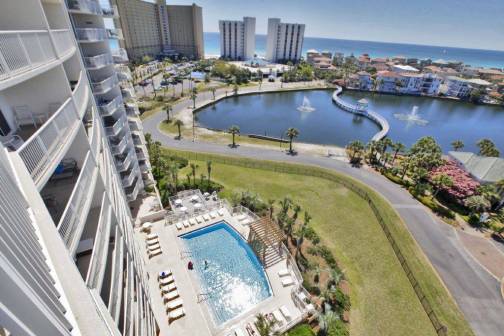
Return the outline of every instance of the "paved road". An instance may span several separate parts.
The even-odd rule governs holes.
[[[176,140],[158,131],[158,125],[164,118],[164,113],[159,113],[143,121],[144,131],[151,133],[154,140],[160,141],[163,145],[179,149],[247,157],[257,159],[283,161],[300,163],[319,166],[347,174],[365,183],[379,192],[394,206],[404,220],[413,236],[419,244],[441,277],[477,335],[486,336],[502,336],[504,332],[504,301],[500,294],[499,283],[478,264],[466,251],[458,238],[454,229],[434,217],[417,201],[406,191],[375,172],[354,168],[343,162],[333,159],[305,154],[294,156],[287,155],[279,150],[273,150],[242,146],[234,149],[227,146],[187,140]],[[175,113],[188,106],[190,102],[183,102],[173,108]]]

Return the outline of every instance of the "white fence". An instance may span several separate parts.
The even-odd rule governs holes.
[[[36,184],[39,188],[44,176],[52,173],[52,168],[55,164],[58,155],[75,125],[79,121],[77,118],[77,113],[70,97],[51,117],[48,121],[29,138],[17,151],[19,155],[25,164],[33,179]]]
[[[91,194],[94,188],[96,167],[93,159],[88,152],[79,176],[57,228],[71,255],[73,255],[77,247],[81,233],[84,228],[92,198]]]
[[[59,57],[63,56],[75,48],[73,40],[71,36],[71,32],[69,30],[65,29],[58,29],[56,30],[51,30],[51,34],[53,38],[57,52]]]

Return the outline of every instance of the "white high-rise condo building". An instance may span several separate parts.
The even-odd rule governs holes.
[[[124,64],[128,59],[123,49],[111,53],[109,42],[122,36],[121,31],[104,23],[118,18],[116,9],[96,0],[1,0],[0,6],[0,159],[0,335],[157,335],[159,328],[152,311],[147,276],[139,248],[133,238],[133,218],[129,208],[152,178],[133,88],[127,82],[131,75]]]
[[[246,60],[254,58],[255,48],[255,26],[256,20],[252,17],[244,17],[242,21],[219,20],[219,24],[221,57],[228,59],[239,60]]]
[[[301,57],[305,26],[304,24],[290,23],[281,23],[279,18],[269,18],[268,21],[267,42],[266,51],[266,59],[271,62],[285,62],[290,61],[294,62],[298,61]]]

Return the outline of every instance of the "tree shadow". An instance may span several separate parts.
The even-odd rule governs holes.
[[[294,150],[290,151],[291,150],[287,150],[286,153],[288,155],[293,156],[297,156],[298,154],[298,152]]]
[[[236,144],[232,145],[234,144],[228,144],[228,147],[234,149],[238,148],[239,147],[241,146],[238,144]]]

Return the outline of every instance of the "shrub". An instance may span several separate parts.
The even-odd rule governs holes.
[[[310,326],[307,324],[302,324],[298,325],[292,329],[287,333],[287,336],[315,336],[315,334],[312,330]]]
[[[456,161],[450,160],[446,160],[444,164],[436,168],[432,169],[429,175],[429,181],[431,181],[438,175],[444,174],[450,177],[453,183],[453,186],[441,188],[441,190],[448,198],[453,199],[462,205],[462,200],[475,194],[480,184],[471,177],[467,172],[457,165]]]
[[[328,327],[327,334],[327,336],[348,336],[349,332],[344,322],[338,319],[336,319],[331,321]]]
[[[412,190],[410,190],[413,196],[423,204],[439,215],[450,219],[454,219],[455,217],[455,212],[437,203],[432,197],[428,196],[423,196],[418,194]]]
[[[315,245],[317,245],[319,242],[320,244],[320,238],[313,228],[309,226],[306,229],[305,238],[309,240]]]
[[[163,102],[164,99],[163,96],[156,96],[156,98],[155,98],[157,102]]]
[[[388,171],[383,169],[382,174],[394,183],[402,185],[406,187],[410,187],[411,183],[409,181],[402,179],[391,172]]]

